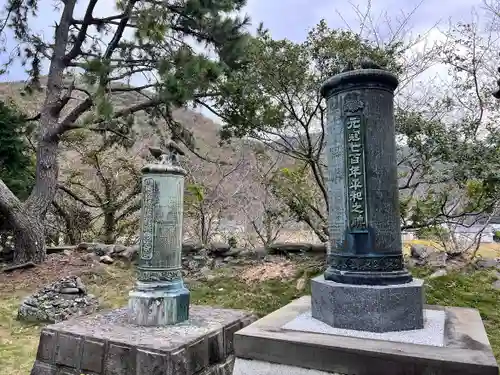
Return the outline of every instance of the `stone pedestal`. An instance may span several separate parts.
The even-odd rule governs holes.
[[[311,298],[306,296],[295,301],[240,330],[236,333],[234,342],[236,358],[233,375],[329,375],[333,374],[364,375],[498,375],[499,370],[478,311],[473,309],[449,307],[424,306],[424,329],[381,333],[334,328],[316,319],[311,316]]]
[[[180,324],[163,327],[142,327],[129,323],[127,309],[120,309],[79,318],[48,326],[42,330],[36,360],[30,375],[192,375],[196,374],[211,375],[231,375],[234,361],[233,352],[233,337],[235,332],[255,320],[251,314],[240,310],[217,309],[206,306],[191,306],[190,319]]]
[[[399,285],[354,285],[339,283],[327,280],[321,275],[311,280],[312,308],[312,317],[337,328],[375,332],[384,332],[422,329],[424,324],[423,310],[424,302],[423,280],[414,279],[412,282]]]

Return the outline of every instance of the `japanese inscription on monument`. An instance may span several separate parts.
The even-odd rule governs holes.
[[[345,125],[346,155],[345,163],[346,165],[346,184],[348,208],[348,217],[349,227],[354,229],[366,228],[367,224],[366,215],[366,181],[365,174],[364,153],[363,124],[361,115],[346,116]]]
[[[179,201],[179,197],[182,197],[183,182],[181,178],[172,176],[169,180],[168,186],[164,187],[170,191],[170,193],[165,199],[164,206],[157,206],[156,224],[155,222],[156,232],[155,239],[157,248],[163,253],[163,256],[167,257],[169,263],[172,262],[177,265],[177,259],[172,259],[170,258],[176,254],[180,254],[180,250],[182,243],[179,233],[179,227],[182,226],[182,201]]]
[[[327,139],[328,145],[328,189],[330,196],[330,204],[332,208],[329,212],[329,217],[330,250],[336,250],[343,242],[344,233],[346,226],[346,209],[344,196],[345,192],[345,161],[344,149],[345,145],[344,138],[344,131],[342,122],[335,119],[334,113],[340,112],[340,107],[337,100],[330,100],[328,103],[328,125],[327,129],[328,135]]]
[[[143,184],[143,206],[142,235],[140,250],[141,255],[141,259],[148,260],[152,259],[153,254],[154,234],[155,206],[156,186],[154,178],[145,178]]]

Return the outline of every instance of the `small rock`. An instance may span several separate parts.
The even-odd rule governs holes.
[[[193,258],[191,259],[198,261],[203,261],[207,259],[204,256],[200,255],[195,255],[191,257]]]
[[[62,288],[60,291],[61,294],[76,294],[80,293],[80,289],[76,288],[77,287],[73,288],[69,287],[70,288]]]
[[[476,268],[481,269],[487,269],[496,267],[498,265],[498,261],[495,259],[479,259],[475,264]]]
[[[448,257],[447,253],[443,251],[444,252],[437,252],[437,251],[429,254],[427,258],[427,264],[432,268],[441,268],[446,266],[446,264]]]
[[[81,279],[78,277],[77,276],[75,281],[76,285],[76,289],[77,287],[81,293],[86,293],[86,288],[83,283]]]
[[[304,289],[306,285],[306,279],[303,277],[302,277],[297,280],[296,287],[297,290],[300,291],[304,290]]]
[[[112,246],[111,254],[119,254],[127,250],[128,248],[128,247],[121,244],[116,244]]]
[[[182,253],[185,254],[196,253],[203,249],[203,245],[201,243],[187,242],[182,244]]]
[[[139,245],[135,245],[130,247],[129,247],[122,251],[117,254],[113,254],[118,258],[123,259],[129,262],[136,260],[139,252]]]
[[[429,276],[428,278],[431,279],[442,277],[447,275],[447,273],[446,269],[439,269]]]
[[[227,263],[231,262],[234,258],[235,257],[229,256],[225,257],[224,257],[223,261]]]
[[[411,255],[412,258],[421,259],[426,259],[432,251],[431,249],[424,245],[418,244],[412,244],[410,249]]]
[[[230,246],[228,244],[224,243],[213,243],[211,244],[210,245],[210,251],[212,254],[219,255],[223,255],[229,251],[230,250]]]
[[[99,260],[100,262],[106,264],[111,264],[115,261],[108,255],[104,255],[99,258]]]
[[[500,290],[500,280],[496,280],[496,281],[492,283],[492,287],[497,290]]]
[[[308,243],[274,243],[269,246],[269,254],[286,254],[291,253],[310,252],[312,248],[312,244]]]

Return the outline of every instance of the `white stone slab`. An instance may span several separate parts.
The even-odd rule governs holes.
[[[445,312],[440,310],[424,310],[424,328],[419,330],[378,333],[335,328],[328,325],[312,317],[310,311],[303,313],[281,327],[284,329],[305,332],[319,333],[338,336],[348,336],[352,337],[397,342],[431,346],[444,347]]]
[[[343,375],[343,374],[327,372],[286,365],[279,364],[256,360],[249,360],[236,357],[233,371],[233,375]]]

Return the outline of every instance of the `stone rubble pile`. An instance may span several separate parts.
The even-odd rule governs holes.
[[[40,290],[24,299],[18,310],[18,319],[23,321],[56,323],[77,316],[85,315],[95,312],[99,306],[98,299],[94,296],[88,293],[83,283],[79,277],[75,276],[69,276],[58,280],[44,287]]]

